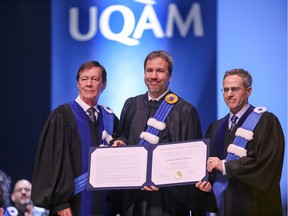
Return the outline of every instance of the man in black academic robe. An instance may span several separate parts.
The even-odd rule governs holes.
[[[211,139],[211,158],[208,159],[208,168],[210,171],[214,168],[212,179],[217,180],[216,174],[222,175],[224,168],[226,173],[225,175],[229,181],[228,186],[224,193],[224,199],[218,207],[218,215],[223,216],[282,216],[280,186],[280,182],[284,153],[284,135],[279,121],[275,115],[269,112],[264,112],[253,130],[253,138],[246,143],[246,148],[238,151],[234,151],[236,155],[247,152],[246,155],[238,156],[241,158],[226,161],[227,151],[228,147],[233,143],[237,129],[241,127],[248,118],[249,114],[253,112],[255,108],[247,102],[251,92],[252,77],[248,72],[242,69],[234,69],[225,73],[223,81],[223,87],[224,99],[231,113],[210,125],[205,136]],[[230,131],[229,118],[234,114],[239,117],[236,127]],[[240,130],[236,133],[240,134]]]
[[[115,215],[111,205],[112,191],[87,191],[86,187],[87,183],[87,179],[89,148],[98,146],[107,143],[107,140],[102,140],[102,135],[104,130],[110,135],[116,131],[119,121],[112,111],[105,107],[97,105],[97,101],[101,93],[106,88],[106,69],[96,61],[91,61],[83,64],[79,69],[77,75],[77,84],[79,92],[79,96],[74,101],[61,105],[52,111],[45,125],[41,134],[35,164],[32,185],[32,199],[35,205],[49,209],[50,215],[99,216],[106,216]],[[96,110],[96,117],[93,113],[91,120],[88,116],[89,107]],[[82,183],[82,189],[75,182]],[[109,129],[107,125],[115,125]],[[75,181],[80,178],[84,181]]]
[[[173,63],[172,57],[166,51],[154,51],[147,56],[144,63],[145,77],[145,82],[148,88],[148,92],[138,96],[127,99],[123,107],[121,114],[119,128],[119,134],[118,138],[123,141],[116,140],[113,145],[117,145],[117,142],[128,145],[133,144],[139,144],[141,132],[145,131],[147,127],[147,120],[155,114],[163,100],[170,94],[176,98],[177,96],[167,88],[171,78]],[[202,193],[195,185],[162,187],[157,191],[150,191],[137,189],[125,190],[119,190],[118,201],[121,206],[119,212],[121,216],[186,216],[190,215],[190,210],[195,215],[205,215],[201,205],[199,194]],[[166,128],[158,133],[159,144],[164,143],[193,140],[202,138],[202,134],[199,117],[195,107],[178,96],[178,101],[174,104],[165,121]]]

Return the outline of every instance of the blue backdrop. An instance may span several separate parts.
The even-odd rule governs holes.
[[[75,75],[78,68],[83,62],[94,59],[100,61],[105,67],[108,73],[108,86],[101,97],[99,103],[110,106],[115,112],[119,116],[125,100],[129,97],[146,92],[147,88],[144,83],[144,72],[143,63],[146,56],[151,51],[161,49],[167,50],[174,58],[175,64],[170,87],[176,93],[196,106],[202,121],[202,127],[205,131],[209,123],[216,118],[217,111],[216,100],[216,1],[209,2],[187,1],[156,1],[152,0],[106,1],[83,1],[77,0],[69,1],[60,1],[54,0],[52,6],[52,108],[66,101],[74,99],[77,94]]]

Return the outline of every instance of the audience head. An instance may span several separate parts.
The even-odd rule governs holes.
[[[18,181],[17,181],[14,187],[13,191],[11,195],[11,198],[14,203],[16,208],[19,210],[24,212],[26,210],[26,206],[27,204],[31,204],[31,195],[32,185],[28,180],[22,179]]]

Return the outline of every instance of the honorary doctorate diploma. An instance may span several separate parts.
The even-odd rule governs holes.
[[[206,167],[207,157],[209,154],[209,139],[204,139],[202,140],[195,140],[175,143],[151,145],[147,146],[136,145],[132,145],[121,147],[95,147],[90,149],[89,173],[88,182],[88,189],[92,190],[141,188],[144,186],[149,186],[153,185],[157,187],[179,185],[192,184],[204,179],[207,179],[207,171]]]

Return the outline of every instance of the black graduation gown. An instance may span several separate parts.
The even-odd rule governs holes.
[[[139,189],[135,190],[123,190],[119,191],[119,201],[122,205],[120,211],[120,216],[134,216],[138,215],[145,216],[182,216],[189,215],[189,210],[193,209],[195,215],[204,215],[204,211],[200,211],[201,207],[198,198],[198,193],[201,192],[192,185],[187,186],[169,187],[161,187],[158,192],[153,192],[143,191]],[[167,127],[159,133],[160,143],[164,143],[189,140],[202,138],[200,122],[197,111],[193,106],[179,97],[179,101],[174,105],[165,122]],[[140,133],[146,129],[146,125],[148,118],[153,116],[164,98],[158,102],[148,102],[148,93],[127,99],[121,113],[119,129],[120,129],[119,136],[129,144],[138,144],[140,140]],[[196,208],[199,212],[196,214]]]
[[[88,156],[83,158],[81,147],[82,144],[76,120],[69,105],[65,104],[58,107],[51,113],[45,125],[40,137],[35,163],[32,184],[32,200],[36,206],[43,207],[50,210],[50,215],[54,215],[61,209],[71,207],[73,215],[81,215],[81,208],[85,210],[85,215],[102,216],[112,215],[111,211],[110,200],[111,196],[109,191],[89,191],[85,190],[78,194],[73,196],[74,186],[74,179],[84,173],[88,168],[83,171],[81,167],[81,160],[88,164]],[[98,146],[100,143],[99,136],[92,132],[98,128],[97,124],[93,124],[83,110],[84,114],[83,123],[89,122],[88,127],[90,130],[93,146]],[[119,122],[118,118],[114,114],[114,131],[116,131]]]
[[[253,132],[253,140],[249,141],[246,146],[247,152],[247,156],[236,160],[227,161],[225,165],[227,176],[230,181],[227,190],[225,191],[224,210],[224,216],[272,216],[282,216],[280,188],[280,181],[282,169],[284,153],[284,135],[279,121],[275,115],[266,111],[260,119]],[[235,137],[236,128],[241,126],[254,107],[251,106],[239,120],[232,136],[228,132],[228,116],[223,118],[210,125],[205,136],[211,139],[211,156],[216,156],[222,159],[226,158],[228,145],[232,143]],[[216,132],[221,126],[224,139],[222,143],[217,138]],[[222,121],[225,118],[227,119]]]

